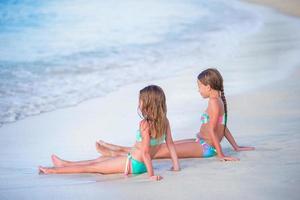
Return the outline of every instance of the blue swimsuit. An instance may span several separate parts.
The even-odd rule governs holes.
[[[204,139],[200,138],[196,138],[195,142],[199,142],[203,149],[203,154],[202,156],[206,158],[209,157],[211,157],[217,155],[217,152],[215,148],[207,143]],[[209,121],[209,115],[207,113],[203,113],[201,116],[201,123],[203,124],[207,124]],[[218,122],[219,120],[219,123],[224,125],[227,119],[225,113],[223,114],[225,115],[220,116]]]
[[[130,160],[131,162],[131,170],[132,174],[139,174],[147,172],[147,170],[146,165],[142,162],[135,159],[134,159],[130,153],[128,153],[127,159],[125,167],[124,174],[126,175],[129,173],[130,169]],[[150,146],[156,146],[160,144],[164,143],[165,139],[165,134],[159,139],[151,138],[150,141]],[[139,129],[136,134],[136,140],[137,142],[141,142],[142,140],[141,132]]]
[[[217,154],[216,149],[207,143],[206,142],[206,141],[202,139],[198,139],[197,137],[196,142],[200,142],[198,143],[202,146],[203,150],[203,154],[202,157],[206,158],[214,156]]]

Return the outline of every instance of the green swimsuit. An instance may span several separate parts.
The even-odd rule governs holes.
[[[124,174],[126,175],[129,173],[130,169],[130,162],[128,161],[131,161],[131,170],[132,174],[139,174],[147,172],[147,170],[146,165],[142,162],[135,159],[134,159],[130,153],[128,153],[127,159],[125,167]],[[165,133],[160,139],[156,139],[152,138],[150,140],[150,146],[156,146],[160,144],[164,143],[165,139]],[[142,140],[142,138],[140,130],[138,130],[136,134],[136,140],[137,142],[141,142]]]

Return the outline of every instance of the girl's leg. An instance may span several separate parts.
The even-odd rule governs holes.
[[[96,142],[96,150],[100,153],[105,156],[112,156],[125,155],[130,152],[132,148],[130,147],[122,146],[109,143],[102,141],[104,140],[98,140],[100,141]],[[195,141],[195,139],[182,139],[184,140],[180,140],[174,141],[174,144],[178,144],[182,143],[191,142]]]
[[[82,165],[92,164],[104,161],[112,158],[110,157],[100,157],[96,159],[83,161],[69,161],[61,159],[55,155],[52,155],[51,158],[54,166],[57,167],[75,166]]]
[[[193,142],[195,141],[195,138],[191,139],[185,139],[174,141],[174,144],[178,144],[182,143]]]
[[[102,140],[100,140],[96,143],[100,144],[100,145],[105,147],[111,150],[116,151],[120,151],[129,152],[131,151],[131,147],[122,146],[109,143],[106,142]]]
[[[96,150],[101,154],[104,156],[125,156],[130,152],[129,147],[127,150],[125,147],[123,151],[120,147],[119,149],[121,150],[112,150],[111,148],[107,148],[109,147],[103,145],[98,142],[96,142]],[[114,149],[116,148],[112,148]]]
[[[183,139],[185,140],[180,140],[174,141],[174,145],[175,145],[178,158],[192,158],[196,157],[197,158],[202,157],[203,153],[203,151],[202,147],[199,143],[195,142],[195,139]],[[104,151],[110,151],[110,155],[119,156],[123,156],[130,152],[131,147],[125,147],[107,143],[101,141],[102,144],[105,144],[105,148],[103,145],[102,148],[107,149]],[[155,154],[153,159],[167,158],[171,158],[167,147],[166,144],[162,144],[161,143],[160,148],[156,154]],[[101,148],[98,148],[98,152],[102,153]],[[120,149],[118,150],[112,150],[114,149]],[[100,146],[101,146],[99,143],[97,144]],[[112,149],[108,148],[111,147]],[[97,149],[97,145],[96,146]]]
[[[175,143],[175,147],[178,158],[198,158],[202,157],[203,153],[203,151],[202,146],[198,143],[194,141],[190,142],[183,142]],[[160,144],[160,148],[154,156],[154,159],[166,158],[170,158],[170,156],[169,151],[166,144],[162,144],[161,146]]]
[[[124,170],[126,162],[127,157],[123,156],[119,156],[121,157],[113,157],[107,160],[101,162],[83,165],[70,166],[62,167],[55,167],[51,168],[43,167],[39,167],[39,169],[41,173],[50,174],[56,173],[60,174],[75,173],[98,173],[107,174],[120,173],[124,172]]]

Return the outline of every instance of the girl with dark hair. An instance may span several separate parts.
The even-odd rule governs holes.
[[[205,112],[201,116],[201,125],[200,130],[195,139],[189,139],[174,141],[178,158],[210,157],[217,155],[220,160],[227,161],[235,161],[239,159],[224,155],[220,143],[224,136],[232,146],[235,151],[243,151],[254,150],[254,147],[243,147],[238,145],[232,135],[227,126],[227,104],[224,92],[223,79],[219,71],[213,68],[209,68],[200,73],[197,78],[197,82],[200,94],[204,98],[208,98],[208,106]],[[129,151],[132,148],[110,144],[103,141],[97,141],[96,146],[97,150],[105,156],[112,156],[121,155]],[[170,155],[166,148],[165,144],[161,144],[158,152],[154,156],[154,158],[168,158]]]

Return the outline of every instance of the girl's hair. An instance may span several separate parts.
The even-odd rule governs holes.
[[[227,124],[227,104],[224,92],[223,79],[220,73],[217,69],[213,68],[210,68],[203,71],[198,75],[198,79],[202,84],[207,85],[208,85],[213,89],[221,92],[221,98],[223,102],[224,106],[225,120],[224,132]]]
[[[142,104],[141,111],[143,118],[149,123],[150,129],[150,136],[157,139],[162,137],[162,135],[166,132],[168,123],[166,115],[167,113],[166,99],[165,95],[163,91],[159,86],[154,85],[150,85],[140,90],[139,99]]]

